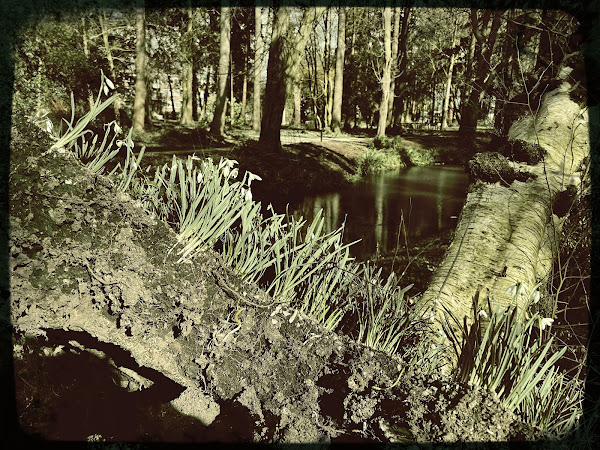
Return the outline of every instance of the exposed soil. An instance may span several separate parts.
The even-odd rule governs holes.
[[[10,189],[10,255],[11,297],[9,318],[12,324],[17,417],[23,435],[55,440],[274,442],[331,442],[480,441],[518,439],[533,435],[489,393],[455,384],[441,375],[424,374],[419,367],[408,367],[400,358],[388,356],[327,331],[289,305],[277,303],[256,286],[244,284],[210,251],[187,263],[179,263],[174,232],[143,210],[127,195],[118,193],[108,178],[93,175],[67,152],[45,152],[52,144],[38,128],[18,122],[13,130]]]

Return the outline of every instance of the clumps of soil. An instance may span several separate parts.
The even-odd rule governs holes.
[[[479,180],[489,183],[500,183],[505,186],[509,186],[514,181],[526,181],[533,176],[532,174],[515,169],[508,158],[497,152],[482,152],[475,155],[468,163],[468,172],[470,183]]]

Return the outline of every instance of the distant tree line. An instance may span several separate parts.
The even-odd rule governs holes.
[[[575,69],[570,78],[582,78],[583,62],[578,48],[577,19],[562,11],[542,10],[483,10],[452,8],[415,8],[399,2],[377,7],[345,7],[342,2],[328,6],[297,7],[278,5],[271,7],[170,8],[163,9],[146,8],[141,0],[132,10],[91,10],[58,14],[34,23],[24,30],[16,47],[15,70],[15,100],[25,103],[36,113],[45,108],[59,114],[69,111],[69,93],[73,92],[77,107],[82,112],[92,101],[98,86],[100,68],[113,82],[121,98],[107,115],[139,132],[163,114],[165,107],[183,126],[207,125],[213,133],[222,135],[231,125],[251,125],[266,145],[280,147],[279,132],[282,124],[338,132],[355,127],[373,127],[380,137],[410,124],[426,124],[444,129],[457,125],[462,133],[471,134],[483,119],[504,136],[511,121],[520,113],[537,108],[540,93],[545,92],[561,70]],[[181,92],[181,104],[176,109],[173,91]],[[167,96],[160,96],[155,86],[168,86]]]

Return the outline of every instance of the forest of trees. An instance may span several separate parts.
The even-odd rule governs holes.
[[[82,13],[65,13],[37,22],[20,35],[15,63],[16,100],[38,114],[47,109],[56,116],[68,115],[70,91],[80,111],[88,107],[98,86],[100,69],[113,82],[120,97],[111,112],[122,124],[140,132],[153,121],[173,118],[186,127],[204,123],[214,134],[223,135],[229,127],[246,125],[261,133],[260,140],[267,145],[280,146],[279,131],[282,124],[338,132],[358,127],[372,127],[380,137],[415,123],[442,128],[459,127],[461,133],[471,133],[479,123],[494,127],[498,134],[506,135],[508,124],[520,113],[535,109],[540,86],[555,78],[565,64],[580,71],[584,63],[576,61],[577,21],[562,11],[522,10],[501,11],[448,8],[413,8],[406,6],[364,7],[242,7],[150,9],[141,2],[135,10],[92,10]]]

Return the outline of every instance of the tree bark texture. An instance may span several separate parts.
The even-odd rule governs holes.
[[[260,142],[269,148],[281,150],[280,130],[281,126],[286,97],[286,89],[288,84],[296,83],[299,75],[300,61],[316,20],[327,9],[323,7],[308,7],[304,12],[298,33],[294,35],[290,47],[286,42],[289,38],[290,7],[276,7],[267,72],[267,83],[264,96],[263,107],[263,115],[261,125]]]
[[[474,80],[462,110],[460,128],[460,132],[467,135],[475,132],[478,120],[481,118],[481,103],[497,74],[497,70],[508,62],[506,61],[501,61],[497,68],[493,67],[491,62],[493,53],[500,24],[500,19],[503,13],[502,11],[494,11],[492,21],[489,31],[486,36],[484,31],[487,27],[490,17],[491,12],[487,10],[483,12],[480,19],[477,10],[471,10],[471,22],[473,34],[475,40],[474,61]]]
[[[397,125],[403,121],[405,101],[406,81],[406,69],[408,61],[407,54],[407,45],[409,26],[409,22],[411,10],[410,7],[403,7],[398,56],[399,60],[398,65],[398,73],[395,79],[396,81],[394,88],[397,92],[395,96],[398,100],[393,111],[394,118],[393,123]]]
[[[391,43],[391,7],[383,7],[383,14],[384,46],[384,52],[385,56],[382,76],[381,77],[381,84],[382,94],[379,109],[379,120],[376,134],[381,137],[385,136],[387,123],[388,104],[390,92],[392,56]]]
[[[569,85],[565,82],[561,87],[545,95],[541,108],[535,117],[527,116],[514,123],[509,132],[509,139],[513,142],[540,148],[544,157],[536,164],[517,163],[489,153],[477,155],[470,163],[472,178],[482,178],[472,183],[452,242],[442,263],[435,272],[422,300],[435,305],[436,319],[439,327],[444,307],[452,311],[462,325],[462,317],[472,318],[472,300],[476,292],[480,290],[483,299],[490,298],[493,308],[505,308],[513,302],[514,295],[506,289],[521,282],[525,287],[524,295],[515,299],[520,312],[527,306],[528,298],[538,284],[546,282],[556,255],[563,219],[552,214],[552,206],[557,194],[571,184],[578,186],[582,161],[590,155],[587,112],[569,98]],[[481,158],[477,166],[473,164],[477,157]]]
[[[224,130],[226,117],[227,87],[227,83],[229,74],[230,58],[231,22],[231,10],[229,6],[222,6],[220,18],[220,41],[219,58],[217,78],[217,87],[215,109],[211,126],[211,132],[220,135],[224,135]]]
[[[281,150],[280,131],[286,96],[286,62],[288,49],[285,48],[285,40],[288,34],[290,15],[289,7],[278,7],[275,12],[272,35],[269,52],[269,56],[267,70],[267,80],[264,97],[260,136],[260,143],[277,150]]]
[[[400,21],[402,8],[397,6],[393,8],[394,16],[394,21],[392,35],[392,60],[390,88],[388,103],[388,110],[387,125],[388,127],[393,124],[393,109],[396,80],[399,66],[398,61],[400,34]]]
[[[344,8],[342,5],[339,9],[338,24],[338,36],[336,52],[335,78],[334,85],[332,112],[332,129],[335,134],[339,134],[341,131],[342,109],[344,74],[345,39],[345,23],[346,13]]]
[[[184,126],[190,126],[194,124],[193,111],[193,99],[194,93],[193,89],[194,85],[194,68],[192,56],[192,49],[188,48],[182,66],[182,99],[180,124]],[[191,35],[193,31],[193,9],[188,7],[188,15],[187,34]]]
[[[147,62],[146,47],[146,36],[145,9],[142,7],[138,7],[135,12],[136,24],[136,48],[135,71],[136,78],[135,81],[135,96],[133,108],[133,131],[140,132],[144,130],[147,92],[146,77],[146,66]]]
[[[253,74],[253,102],[252,125],[252,129],[255,131],[260,131],[261,117],[261,99],[263,60],[263,44],[261,32],[262,26],[262,7],[256,5],[255,10],[255,48]]]
[[[107,22],[106,13],[103,11],[98,14],[98,18],[102,36],[103,42],[103,46],[106,57],[109,64],[110,75],[113,82],[115,82],[117,78],[112,51],[109,40],[109,31]],[[120,114],[121,100],[117,98],[113,104],[113,109],[115,113],[115,119],[120,122]]]
[[[450,96],[451,94],[454,65],[456,60],[456,54],[454,48],[456,45],[456,36],[458,25],[456,16],[454,26],[452,33],[452,53],[450,57],[448,70],[446,79],[443,104],[442,111],[441,126],[441,130],[447,129],[449,122],[448,118],[449,112]]]

